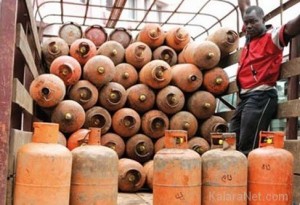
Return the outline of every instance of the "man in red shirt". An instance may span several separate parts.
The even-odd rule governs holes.
[[[268,130],[269,125],[277,110],[277,92],[275,88],[280,72],[280,65],[282,62],[283,47],[286,46],[291,39],[300,33],[300,15],[279,28],[273,28],[264,24],[263,18],[264,14],[263,10],[257,6],[250,6],[250,0],[238,0],[238,5],[243,17],[244,25],[244,30],[246,33],[246,42],[241,54],[238,66],[237,77],[236,81],[239,89],[239,96],[241,100],[238,104],[230,123],[230,131],[236,133],[237,137],[237,149],[247,155],[253,149],[258,147],[258,138],[260,130]]]

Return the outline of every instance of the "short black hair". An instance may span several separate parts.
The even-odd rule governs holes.
[[[250,13],[254,10],[259,17],[263,18],[264,16],[264,12],[262,8],[258,6],[250,6],[246,9],[245,14],[249,14]]]

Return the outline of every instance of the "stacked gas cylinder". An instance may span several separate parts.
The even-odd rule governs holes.
[[[58,123],[62,142],[71,150],[86,143],[90,127],[96,127],[101,128],[101,144],[115,150],[119,158],[119,190],[133,192],[140,190],[146,182],[151,189],[151,175],[146,180],[146,176],[153,168],[153,157],[155,153],[164,147],[164,136],[165,130],[187,130],[189,148],[193,149],[201,155],[210,149],[210,132],[228,132],[227,122],[220,117],[214,115],[216,108],[216,98],[224,93],[228,87],[229,81],[227,74],[218,64],[220,59],[237,49],[239,37],[236,32],[228,28],[221,28],[207,37],[207,40],[200,42],[193,41],[188,31],[183,27],[175,27],[165,32],[158,24],[146,24],[133,41],[129,30],[117,28],[108,35],[103,27],[95,25],[87,28],[84,33],[79,25],[71,23],[61,26],[58,37],[53,37],[43,41],[42,50],[46,66],[49,72],[39,76],[30,84],[30,94],[38,105],[49,117],[49,121]]]

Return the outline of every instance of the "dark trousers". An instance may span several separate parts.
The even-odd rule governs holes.
[[[230,132],[235,132],[237,137],[237,150],[241,151],[247,156],[250,151],[258,147],[259,136],[259,132],[263,130],[265,131],[268,130],[269,125],[273,117],[275,117],[277,110],[277,98],[278,100],[277,91],[274,89],[266,91],[256,91],[251,93],[245,94],[240,95],[240,101],[230,122],[230,126],[229,128]]]

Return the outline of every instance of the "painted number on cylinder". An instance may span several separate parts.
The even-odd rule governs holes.
[[[180,200],[184,200],[184,194],[183,196],[182,192],[180,192],[176,194],[175,197],[176,199]]]
[[[223,182],[230,181],[232,181],[232,175],[230,174],[224,174],[221,179]]]
[[[267,171],[271,170],[270,164],[263,164],[262,167],[263,170],[267,170]]]

